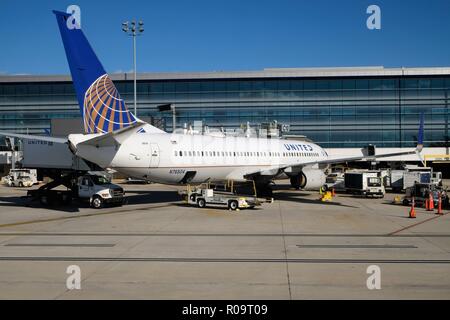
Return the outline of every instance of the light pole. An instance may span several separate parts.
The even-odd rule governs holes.
[[[172,111],[172,125],[173,127],[172,132],[175,132],[176,126],[176,109],[174,104],[165,104],[157,106],[159,112]]]
[[[136,68],[136,36],[141,35],[144,31],[144,24],[142,20],[140,20],[137,25],[135,20],[134,20],[130,23],[127,21],[123,23],[122,24],[122,30],[129,35],[133,37],[133,54],[134,76],[134,115],[137,116],[137,94],[136,73],[137,73]]]

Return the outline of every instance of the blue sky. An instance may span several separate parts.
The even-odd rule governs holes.
[[[3,44],[0,48],[0,73],[15,74],[68,74],[69,70],[52,9],[65,10],[70,3],[80,5],[82,12],[82,28],[108,73],[132,69],[132,40],[121,31],[121,22],[136,17],[144,20],[146,29],[143,36],[138,38],[138,71],[147,72],[243,70],[257,70],[269,67],[314,67],[383,65],[387,67],[412,66],[450,66],[450,1],[444,0],[333,1],[317,0],[258,0],[228,0],[102,1],[98,0],[52,1],[48,0],[32,1],[0,0],[0,30]],[[382,14],[382,30],[368,30],[366,26],[366,8],[372,4],[380,5]]]

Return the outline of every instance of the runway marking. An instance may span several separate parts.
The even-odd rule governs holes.
[[[419,247],[412,245],[330,245],[324,244],[326,245],[297,245],[298,248],[329,248],[350,249],[359,249],[357,248],[366,249],[416,249]]]
[[[75,244],[77,243],[71,244],[34,244],[36,243],[30,244],[10,243],[11,244],[6,244],[3,246],[10,247],[113,247],[117,244]]]
[[[390,236],[392,236],[403,231],[410,229],[417,226],[433,220],[441,217],[445,215],[447,215],[447,213],[443,215],[437,215],[433,217],[427,219],[423,221],[413,224],[409,226],[407,226],[395,231],[388,234]]]
[[[41,257],[23,257],[15,256],[17,257],[0,257],[0,261],[17,261],[40,262],[157,262],[180,263],[292,263],[315,264],[450,264],[450,260],[437,260],[413,259],[409,260],[383,259],[295,259],[273,258],[191,258],[187,257],[183,258],[179,257],[171,258],[156,257],[152,258],[124,257]]]
[[[70,237],[75,236],[105,237],[103,236],[120,237],[284,237],[324,237],[324,238],[328,237],[332,238],[336,237],[355,238],[414,238],[421,237],[444,238],[450,237],[450,234],[406,234],[402,235],[380,234],[317,234],[289,233],[285,234],[275,233],[254,233],[256,234],[248,233],[244,234],[240,233],[219,233],[215,234],[211,233],[129,233],[83,233],[75,232],[71,233],[51,232],[1,232],[0,237],[17,236],[59,236],[63,237],[68,236]]]

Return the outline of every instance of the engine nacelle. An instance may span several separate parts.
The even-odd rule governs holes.
[[[296,175],[290,177],[290,181],[293,188],[299,189],[315,191],[319,190],[325,184],[326,180],[326,176],[323,170],[319,169],[305,168]]]

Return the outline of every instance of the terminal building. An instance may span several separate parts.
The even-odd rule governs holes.
[[[324,147],[333,150],[352,148],[358,150],[371,144],[379,148],[410,148],[416,145],[420,113],[425,113],[425,131],[424,144],[431,154],[448,155],[449,139],[449,117],[450,67],[421,68],[354,67],[350,68],[298,68],[266,69],[258,71],[174,73],[138,73],[137,78],[137,116],[144,119],[152,119],[153,123],[168,132],[172,132],[172,113],[159,112],[157,106],[164,104],[175,105],[177,126],[201,121],[210,127],[225,128],[234,128],[248,122],[254,126],[272,121],[289,126],[289,135],[303,135]],[[79,109],[70,76],[26,75],[2,75],[0,79],[0,130],[34,134],[52,134],[52,119],[80,119]],[[110,75],[126,102],[133,111],[133,74],[122,73]]]

